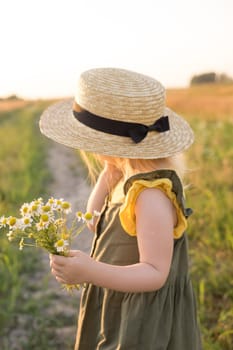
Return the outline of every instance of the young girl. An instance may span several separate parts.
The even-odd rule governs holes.
[[[90,257],[82,251],[71,251],[69,257],[51,255],[51,271],[59,282],[71,284],[85,284],[82,296],[75,350],[200,350],[201,346],[196,316],[196,305],[188,270],[188,254],[186,230],[188,217],[191,210],[185,208],[182,181],[183,165],[179,156],[182,151],[190,146],[193,141],[193,133],[187,122],[165,106],[165,91],[162,85],[154,79],[137,73],[120,69],[105,68],[88,70],[81,75],[75,101],[62,101],[48,108],[42,115],[40,126],[43,133],[54,140],[65,145],[91,152],[105,165],[88,200],[87,210],[92,212],[96,210],[101,212],[100,218],[89,227],[95,232],[92,250]]]

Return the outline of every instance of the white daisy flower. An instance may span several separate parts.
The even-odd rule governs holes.
[[[86,212],[83,216],[82,218],[83,222],[93,224],[94,217],[92,213],[88,212]]]
[[[34,201],[30,203],[30,206],[29,211],[32,216],[37,216],[41,214],[41,204],[40,204],[35,201]]]
[[[64,213],[67,214],[71,213],[72,209],[71,211],[71,204],[69,202],[65,201],[63,201],[61,205],[61,208]]]
[[[50,205],[44,205],[42,206],[41,207],[41,215],[45,214],[46,216],[47,214],[52,221],[54,217],[53,207]]]
[[[24,230],[25,228],[30,227],[31,227],[32,220],[31,218],[26,216],[27,217],[23,217],[20,221],[20,229]]]
[[[43,199],[41,197],[35,200],[34,199],[34,203],[39,205],[43,205]]]
[[[49,198],[46,204],[46,205],[50,205],[50,206],[54,207],[55,203],[55,199],[52,197],[50,198]]]
[[[37,229],[39,230],[43,229],[48,228],[49,224],[53,222],[53,217],[52,217],[48,214],[42,214],[40,217],[40,222],[36,224]]]
[[[20,210],[20,214],[23,216],[30,216],[30,205],[29,203],[25,203],[21,206]]]
[[[7,227],[5,226],[9,223],[7,223],[8,219],[4,216],[3,215],[0,219],[0,228],[5,227]]]
[[[62,204],[64,200],[61,198],[59,199],[55,199],[55,201],[54,205],[53,205],[55,210],[59,210],[58,211],[62,209]]]
[[[81,211],[77,211],[79,212],[76,212],[76,216],[78,220],[78,222],[83,221],[83,213]]]
[[[59,252],[63,252],[65,251],[67,246],[69,246],[69,242],[67,240],[61,239],[57,241],[54,245],[58,253]]]
[[[8,224],[10,229],[15,230],[19,228],[20,224],[20,220],[19,220],[15,217],[11,216],[7,218],[7,224]]]

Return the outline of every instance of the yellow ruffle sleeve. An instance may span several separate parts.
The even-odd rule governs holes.
[[[176,209],[177,215],[177,224],[174,230],[174,238],[177,239],[181,237],[187,227],[187,221],[184,215],[182,210],[179,205],[175,194],[172,190],[172,180],[165,178],[160,179],[152,180],[151,181],[139,180],[134,181],[132,185],[129,189],[126,195],[124,203],[121,207],[119,215],[122,226],[126,232],[130,235],[135,236],[136,234],[136,227],[135,206],[138,195],[146,188],[155,188],[159,189],[164,192],[171,201]]]

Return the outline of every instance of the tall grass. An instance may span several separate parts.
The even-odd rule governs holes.
[[[21,204],[45,193],[46,185],[49,178],[45,164],[45,154],[46,146],[39,135],[38,124],[38,116],[44,105],[36,105],[31,103],[26,107],[22,109],[10,110],[6,112],[0,112],[0,138],[1,142],[0,153],[0,216],[4,214],[9,215],[14,214]],[[4,236],[0,235],[0,332],[6,330],[7,324],[10,328],[14,320],[20,294],[23,288],[23,280],[21,277],[22,273],[33,268],[33,263],[35,263],[35,256],[29,251],[22,254],[14,245],[10,245]]]
[[[198,309],[205,350],[231,350],[233,345],[233,203],[232,199],[233,181],[233,85],[227,86],[210,86],[209,85],[182,90],[173,90],[168,92],[168,104],[189,120],[195,132],[196,139],[194,144],[188,152],[188,162],[190,169],[188,180],[190,187],[187,193],[188,205],[194,209],[194,214],[190,217],[189,225],[191,267],[193,279],[198,301]]]

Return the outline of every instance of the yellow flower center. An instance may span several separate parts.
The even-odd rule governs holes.
[[[34,204],[35,205],[32,205],[31,209],[32,211],[36,211],[38,209],[38,205]]]
[[[15,225],[17,220],[16,219],[15,217],[11,217],[9,220],[9,224],[10,226],[14,226]]]
[[[91,221],[93,217],[91,213],[87,212],[86,214],[85,212],[84,218],[89,221],[90,219]]]
[[[66,202],[63,202],[62,204],[62,208],[65,209],[69,209],[71,207],[70,203]]]
[[[46,214],[42,214],[41,217],[42,222],[48,222],[49,220],[49,216]]]
[[[52,208],[48,205],[46,205],[42,207],[42,210],[45,212],[49,212],[51,209]]]
[[[64,241],[65,240],[61,239],[57,241],[56,244],[59,248],[60,247],[64,246]]]
[[[26,225],[30,223],[30,222],[29,218],[24,218],[24,224],[26,224]]]

